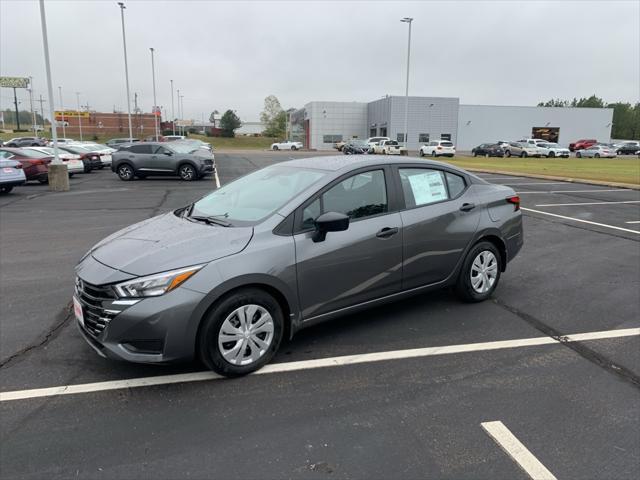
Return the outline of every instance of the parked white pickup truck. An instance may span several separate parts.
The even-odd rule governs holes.
[[[373,146],[373,153],[378,154],[384,154],[407,155],[408,151],[406,147],[399,145],[397,141],[391,140],[382,140]]]

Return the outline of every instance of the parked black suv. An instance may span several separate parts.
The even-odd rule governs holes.
[[[121,147],[117,152],[113,153],[111,169],[118,174],[119,178],[124,181],[131,181],[134,177],[143,178],[154,175],[169,176],[178,175],[182,180],[189,181],[197,180],[214,171],[214,156],[209,152],[191,145],[177,142],[166,143],[152,142],[141,142]]]
[[[503,157],[504,155],[504,149],[498,144],[491,144],[485,143],[473,148],[471,152],[474,157],[476,156]]]

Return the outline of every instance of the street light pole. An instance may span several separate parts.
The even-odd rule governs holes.
[[[179,97],[180,105],[181,103],[181,108],[182,116],[184,116],[184,105],[183,101],[184,99],[184,95],[182,95]],[[182,130],[182,134],[184,137],[185,133],[185,127],[184,120],[186,119],[183,119]]]
[[[80,142],[84,141],[83,140],[82,127],[81,115],[80,104],[80,100],[79,98],[80,92],[76,92],[77,99],[78,117],[79,128]]]
[[[409,82],[410,60],[411,34],[411,29],[413,18],[409,17],[405,17],[399,21],[409,24],[408,35],[407,65],[406,81],[405,100],[405,108],[404,131],[404,142],[406,147],[408,148],[408,102]]]
[[[180,91],[181,90],[177,89],[177,104],[178,110],[177,115],[180,120],[181,122],[182,120],[181,114],[180,99]],[[178,133],[180,133],[180,125],[178,128]]]
[[[48,171],[49,189],[56,191],[69,191],[69,181],[67,167],[61,160],[59,156],[57,133],[54,111],[54,99],[51,75],[46,19],[44,0],[39,0],[45,62],[48,96],[51,119],[51,129],[54,152],[54,160],[49,164]]]
[[[170,80],[171,86],[171,109],[172,125],[172,129],[173,131],[172,133],[175,137],[175,123],[174,102],[174,93],[173,80]]]
[[[126,86],[127,96],[127,106],[128,120],[129,138],[133,138],[132,127],[131,113],[130,104],[130,90],[129,86],[128,65],[127,57],[126,40],[125,30],[124,15],[124,9],[126,8],[123,2],[117,2],[121,10],[121,18],[122,26],[123,44],[125,71]]]
[[[157,105],[156,96],[155,74],[154,57],[154,48],[150,48],[151,54],[152,71],[153,91],[153,103],[154,103],[153,107],[154,121],[155,133],[155,137],[156,143],[158,140],[158,116],[156,110]]]
[[[65,117],[64,116],[64,109],[62,97],[62,93],[61,86],[58,87],[59,90],[60,106],[62,116],[62,120],[63,138],[66,137]]]

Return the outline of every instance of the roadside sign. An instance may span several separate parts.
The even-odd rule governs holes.
[[[25,77],[14,77],[0,76],[0,87],[13,88],[28,88],[29,84],[29,78]]]
[[[55,111],[54,114],[56,120],[63,120],[63,117],[67,119],[80,117],[85,118],[89,118],[91,113],[84,111],[79,112],[74,110],[69,110],[67,111]]]

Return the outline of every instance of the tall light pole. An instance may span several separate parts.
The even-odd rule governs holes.
[[[62,120],[63,137],[66,137],[65,116],[64,118],[64,109],[62,97],[62,93],[61,86],[58,87],[59,93],[60,103],[60,107],[62,115]]]
[[[46,19],[44,0],[39,0],[44,52],[48,94],[51,119],[51,130],[53,142],[54,154],[54,160],[49,164],[48,171],[49,186],[51,190],[62,191],[69,190],[69,179],[66,165],[61,160],[59,156],[57,134],[54,112],[54,99],[51,75]]]
[[[130,90],[129,86],[128,65],[127,57],[126,40],[125,30],[124,15],[124,9],[126,8],[123,2],[117,2],[121,10],[121,19],[122,25],[123,45],[124,56],[125,72],[126,85],[127,97],[127,106],[128,120],[129,138],[133,138],[132,125],[130,103]]]
[[[173,80],[170,80],[171,86],[171,109],[172,125],[172,129],[173,131],[172,133],[175,137],[175,123],[174,102],[174,93]]]
[[[409,17],[405,17],[399,21],[408,23],[409,27],[408,32],[408,39],[407,62],[406,84],[405,97],[405,108],[404,131],[404,143],[408,148],[408,102],[409,82],[410,60],[411,34],[411,29],[413,18]]]
[[[83,140],[82,126],[81,115],[80,98],[79,100],[80,94],[80,92],[76,92],[77,99],[78,117],[79,132],[80,138],[80,142],[84,141]]]
[[[155,75],[154,52],[154,48],[150,48],[151,56],[152,71],[153,93],[153,103],[154,103],[153,107],[154,121],[155,133],[155,137],[156,143],[158,140],[158,116],[156,110],[157,103],[156,100],[156,94]]]
[[[179,101],[181,105],[181,108],[180,106],[182,116],[184,116],[184,105],[183,101],[184,99],[184,95],[182,95],[179,97]],[[184,119],[183,117],[182,132],[183,137],[185,133],[185,131]]]
[[[181,90],[177,89],[177,97],[178,109],[177,116],[180,120],[181,122],[182,118],[181,116],[180,101],[180,91]],[[180,127],[178,127],[178,132],[180,132]]]

